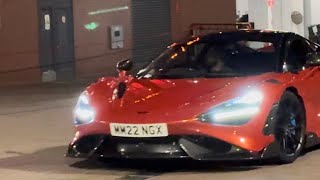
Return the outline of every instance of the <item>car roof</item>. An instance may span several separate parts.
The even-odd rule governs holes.
[[[281,31],[271,30],[251,30],[243,29],[245,30],[241,30],[223,31],[219,32],[211,33],[204,35],[200,35],[200,39],[201,37],[203,38],[205,37],[216,36],[220,34],[223,35],[237,36],[237,35],[241,36],[242,35],[259,35],[276,36],[281,36],[294,35],[301,36],[292,32]]]
[[[266,34],[294,34],[296,33],[285,31],[276,30],[262,29],[241,29],[243,30],[238,30],[232,31],[230,32],[237,33],[250,33],[255,34],[259,33]]]
[[[217,35],[228,36],[240,37],[245,36],[252,36],[256,35],[268,37],[272,39],[272,37],[275,37],[275,39],[284,38],[286,38],[291,35],[299,37],[304,39],[313,44],[318,45],[318,44],[307,39],[293,32],[282,31],[276,30],[272,30],[264,29],[266,30],[250,29],[244,29],[240,30],[237,30],[225,31],[210,33],[205,34],[201,35],[192,36],[192,38],[188,37],[189,38],[184,38],[172,44],[171,46],[177,44],[184,44],[187,42],[193,41],[197,38],[204,39],[210,38],[217,37]]]

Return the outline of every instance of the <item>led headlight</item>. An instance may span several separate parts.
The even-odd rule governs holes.
[[[95,112],[93,108],[90,104],[89,98],[87,93],[83,93],[79,98],[78,102],[74,111],[74,123],[78,125],[81,124],[87,124],[93,121],[95,116]]]
[[[260,110],[260,106],[263,99],[263,96],[261,92],[257,91],[251,91],[249,92],[243,96],[223,103],[213,108],[206,113],[199,117],[199,118],[202,122],[211,123],[217,125],[236,126],[245,124],[251,120]]]

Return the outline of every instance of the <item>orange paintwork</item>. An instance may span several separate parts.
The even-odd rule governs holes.
[[[97,113],[95,121],[92,123],[84,125],[80,125],[76,127],[77,136],[75,137],[74,142],[80,138],[88,135],[99,134],[110,135],[109,123],[147,124],[158,123],[168,123],[169,135],[204,135],[217,138],[245,149],[255,152],[261,151],[267,146],[274,141],[274,136],[264,136],[262,132],[266,122],[267,117],[273,104],[279,101],[284,91],[289,87],[295,87],[305,103],[307,119],[307,131],[316,133],[320,137],[320,93],[320,67],[316,67],[306,69],[298,74],[286,73],[269,73],[257,76],[233,78],[224,78],[208,79],[204,78],[194,79],[164,80],[136,79],[132,77],[112,78],[102,78],[96,83],[87,88],[91,102]],[[220,126],[204,123],[197,120],[197,116],[208,111],[211,108],[221,103],[240,96],[251,89],[256,89],[260,91],[264,94],[264,99],[259,113],[248,123],[242,126]],[[128,88],[122,99],[112,98],[114,90],[119,82],[126,82]],[[280,83],[264,82],[270,79],[278,80]],[[150,112],[142,115],[136,112]]]

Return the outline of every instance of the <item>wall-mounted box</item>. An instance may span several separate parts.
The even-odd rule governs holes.
[[[110,30],[111,36],[111,49],[119,49],[124,48],[124,37],[123,26],[119,25],[115,25],[111,26]]]

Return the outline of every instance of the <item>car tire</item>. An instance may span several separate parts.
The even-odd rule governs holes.
[[[277,114],[276,113],[277,122],[275,130],[275,137],[276,141],[279,146],[279,156],[275,159],[276,163],[284,164],[288,164],[294,162],[300,155],[304,147],[306,139],[306,119],[304,107],[298,97],[293,93],[287,90],[283,95],[279,103]]]

